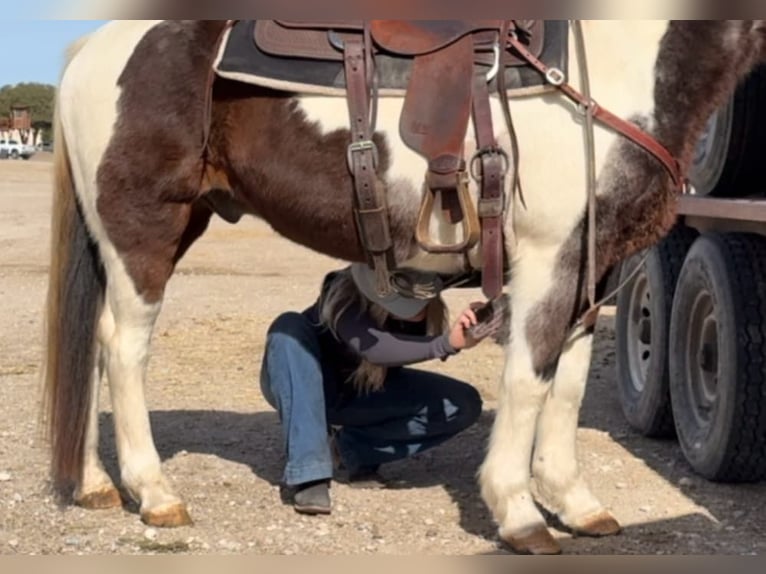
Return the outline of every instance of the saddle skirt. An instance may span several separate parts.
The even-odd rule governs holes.
[[[213,66],[217,77],[278,90],[306,94],[345,97],[347,93],[341,50],[335,50],[329,40],[317,41],[317,36],[295,34],[311,24],[289,21],[239,20],[226,33]],[[568,40],[569,28],[566,20],[543,20],[535,22],[529,49],[550,67],[566,70],[568,62]],[[383,96],[404,96],[410,80],[414,58],[406,53],[397,54],[387,51],[376,53],[375,59],[378,82],[378,95]],[[509,97],[536,95],[555,90],[538,72],[523,61],[511,56],[505,71],[506,86]],[[492,53],[477,54],[474,65],[477,71],[489,72],[493,61]],[[337,22],[337,40],[342,42],[346,34],[362,25],[360,21]],[[490,93],[496,92],[496,81],[489,84]]]

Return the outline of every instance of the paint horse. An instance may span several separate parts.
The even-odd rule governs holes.
[[[110,386],[122,487],[139,503],[142,521],[155,526],[174,526],[191,523],[185,505],[164,474],[153,440],[143,389],[153,327],[176,263],[203,232],[214,212],[235,221],[244,213],[263,218],[281,235],[310,249],[349,261],[368,261],[355,221],[354,179],[346,160],[351,138],[346,98],[210,78],[228,23],[221,21],[114,21],[71,47],[57,94],[55,181],[48,315],[45,412],[52,446],[52,474],[56,485],[72,488],[75,502],[90,509],[118,506],[121,498],[98,458],[98,385],[105,372]],[[620,525],[591,492],[578,466],[575,431],[591,355],[592,328],[576,321],[587,305],[583,278],[587,266],[588,172],[582,128],[582,109],[557,90],[512,99],[514,133],[496,119],[494,133],[499,146],[509,150],[515,134],[519,153],[516,167],[523,194],[511,193],[515,178],[504,178],[503,192],[507,199],[506,245],[511,271],[506,288],[512,299],[511,335],[488,452],[479,472],[481,493],[498,525],[500,537],[518,552],[551,553],[560,551],[535,503],[540,502],[576,533],[598,536],[618,533]],[[708,116],[733,92],[738,81],[763,58],[763,21],[583,21],[591,94],[619,117],[631,119],[675,157],[683,174]],[[591,261],[597,281],[620,259],[657,241],[672,226],[677,192],[664,165],[634,142],[597,122],[594,135],[596,260]],[[387,221],[397,269],[428,269],[450,277],[482,264],[479,242],[464,253],[433,253],[415,239],[424,175],[431,166],[403,142],[398,128],[405,98],[380,92],[374,141],[378,151],[373,184],[385,192]],[[460,241],[461,227],[437,208],[429,220],[444,243]],[[573,84],[581,77],[583,61],[571,57],[562,75]],[[492,117],[503,118],[502,99],[493,96],[489,104]],[[469,129],[464,140],[466,151],[477,147]],[[474,180],[468,182],[473,199],[480,193]],[[577,48],[571,35],[567,41],[572,54]]]

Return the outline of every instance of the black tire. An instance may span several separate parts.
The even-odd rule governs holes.
[[[708,234],[700,237],[691,248],[680,274],[673,303],[670,330],[670,394],[677,434],[684,456],[697,473],[711,480],[731,482],[750,482],[766,478],[766,393],[764,387],[766,368],[766,240],[759,236],[744,234]]]
[[[708,122],[707,127],[697,146],[689,174],[689,179],[697,195],[708,195],[721,197],[761,195],[766,191],[766,172],[763,168],[762,152],[766,147],[766,108],[763,104],[766,99],[766,65],[755,69],[738,88],[728,102],[715,112]]]
[[[694,230],[680,226],[673,229],[668,236],[650,250],[641,270],[618,292],[615,330],[616,336],[616,361],[618,393],[623,413],[630,426],[644,436],[656,438],[666,438],[675,435],[669,394],[667,356],[669,323],[675,284],[686,254],[697,234]],[[621,267],[620,285],[641,262],[643,253],[630,257]]]
[[[15,160],[17,160],[19,157],[19,152],[16,150],[12,150],[10,154],[10,157]]]

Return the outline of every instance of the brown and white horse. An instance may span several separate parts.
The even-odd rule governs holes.
[[[208,152],[201,154],[208,114],[206,91],[223,21],[114,21],[73,47],[61,79],[57,103],[56,176],[48,316],[45,411],[52,444],[52,474],[57,486],[75,485],[74,501],[88,508],[119,506],[121,498],[98,458],[98,385],[105,371],[110,385],[122,486],[140,503],[141,518],[151,525],[172,526],[190,523],[186,507],[162,471],[143,394],[153,327],[176,262],[204,231],[213,212],[261,216],[281,235],[314,250],[349,261],[364,261],[352,216],[352,181],[346,163],[348,109],[342,97],[296,95],[219,79],[213,91]],[[590,536],[617,533],[619,525],[590,491],[578,467],[576,445],[578,415],[590,361],[592,331],[571,328],[584,304],[586,169],[581,119],[573,104],[557,92],[512,100],[521,155],[520,168],[524,202],[513,198],[512,278],[507,286],[512,302],[511,338],[500,383],[499,404],[487,455],[479,473],[482,495],[497,522],[500,536],[516,550],[537,553],[560,551],[534,501],[542,502],[573,530]],[[636,120],[686,166],[707,118],[733,91],[737,82],[763,57],[763,22],[759,21],[613,21],[583,21],[593,97],[619,116]],[[673,223],[675,194],[668,176],[654,158],[610,130],[596,126],[598,278],[623,257],[658,240]],[[464,262],[458,255],[426,255],[413,239],[425,163],[402,143],[397,128],[403,99],[384,96],[379,105],[376,140],[381,151],[379,176],[386,187],[399,264],[457,274]],[[579,72],[575,57],[566,76],[576,85]],[[500,105],[492,98],[496,126],[502,125]],[[498,129],[498,141],[507,146],[509,135]],[[479,266],[477,250],[470,257]]]

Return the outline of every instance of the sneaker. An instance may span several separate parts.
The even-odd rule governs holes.
[[[328,480],[320,480],[306,483],[293,487],[292,502],[294,509],[299,513],[312,515],[321,514],[331,514],[331,503]]]

